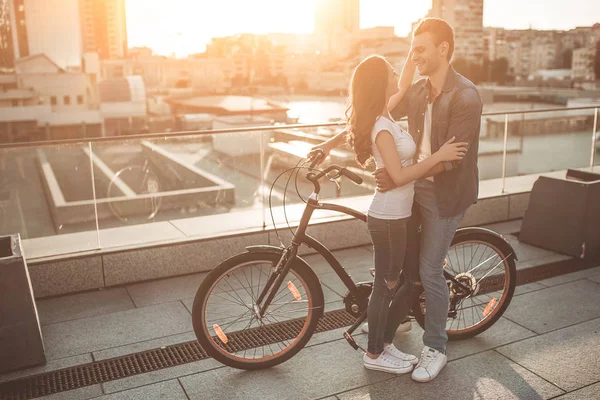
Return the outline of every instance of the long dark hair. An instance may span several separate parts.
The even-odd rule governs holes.
[[[347,120],[348,142],[356,154],[356,160],[361,166],[365,167],[372,155],[372,145],[371,132],[376,121],[383,111],[387,101],[386,94],[389,76],[388,72],[389,64],[385,58],[377,55],[373,55],[366,58],[355,68],[351,79],[349,91],[349,103],[346,113]]]

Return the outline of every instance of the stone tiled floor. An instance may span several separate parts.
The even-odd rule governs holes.
[[[54,395],[50,399],[292,399],[386,399],[390,398],[449,399],[548,399],[563,395],[560,399],[600,398],[600,306],[600,267],[520,286],[507,312],[490,330],[473,339],[450,343],[448,348],[449,364],[434,384],[417,384],[407,376],[396,376],[363,370],[360,353],[352,350],[342,338],[342,329],[315,335],[307,347],[288,362],[268,370],[248,372],[231,369],[209,359]],[[0,382],[24,376],[193,340],[190,309],[193,296],[204,275],[196,274],[38,301],[38,305],[49,363],[45,366],[0,376]],[[368,268],[372,262],[372,254],[368,246],[335,252],[355,279],[368,279]],[[306,256],[321,278],[331,289],[324,288],[329,309],[341,308],[340,298],[335,292],[345,293],[345,289],[317,256]],[[414,323],[412,331],[396,336],[396,345],[408,352],[418,353],[422,345],[420,328]],[[519,256],[534,262],[553,254],[534,249],[534,257],[523,244]],[[519,226],[505,224],[494,227],[497,231],[515,232]],[[365,345],[367,335],[357,335],[358,341]]]

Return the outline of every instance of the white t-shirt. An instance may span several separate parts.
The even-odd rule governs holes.
[[[417,162],[421,162],[427,158],[431,156],[431,137],[432,115],[432,103],[429,103],[427,106],[424,117],[424,125],[422,139],[417,151]],[[433,177],[425,178],[432,182],[434,181]]]
[[[371,216],[380,219],[398,219],[410,217],[414,195],[414,183],[412,182],[404,186],[382,193],[376,190],[367,214]],[[380,131],[389,131],[393,136],[403,167],[407,167],[412,165],[412,161],[416,151],[416,146],[411,136],[405,131],[400,128],[392,119],[380,116],[376,121],[371,133],[372,141],[372,152],[375,162],[377,168],[385,168],[381,155],[376,145],[376,138]]]

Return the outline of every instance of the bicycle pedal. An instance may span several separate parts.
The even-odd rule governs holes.
[[[343,335],[346,340],[355,350],[359,350],[359,349],[366,353],[366,352],[362,347],[358,345],[354,339],[348,332],[344,332],[344,334]]]

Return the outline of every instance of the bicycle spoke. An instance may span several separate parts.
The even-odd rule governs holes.
[[[311,298],[305,283],[297,271],[292,268],[277,290],[262,317],[258,318],[255,312],[256,300],[272,273],[272,263],[264,261],[243,264],[224,273],[216,282],[208,296],[203,315],[205,327],[209,328],[218,323],[220,329],[216,329],[212,341],[221,354],[226,354],[233,359],[244,360],[253,360],[278,356],[297,344],[297,338],[303,331],[304,324],[308,323],[310,315],[316,312],[316,307],[311,306]],[[251,331],[254,338],[261,339],[253,344],[244,344],[243,331]],[[276,325],[285,324],[292,321],[301,321],[301,323],[295,322],[282,331],[283,336],[278,338],[273,336],[277,331]],[[227,345],[228,338],[232,345]],[[233,352],[232,347],[239,350]]]

